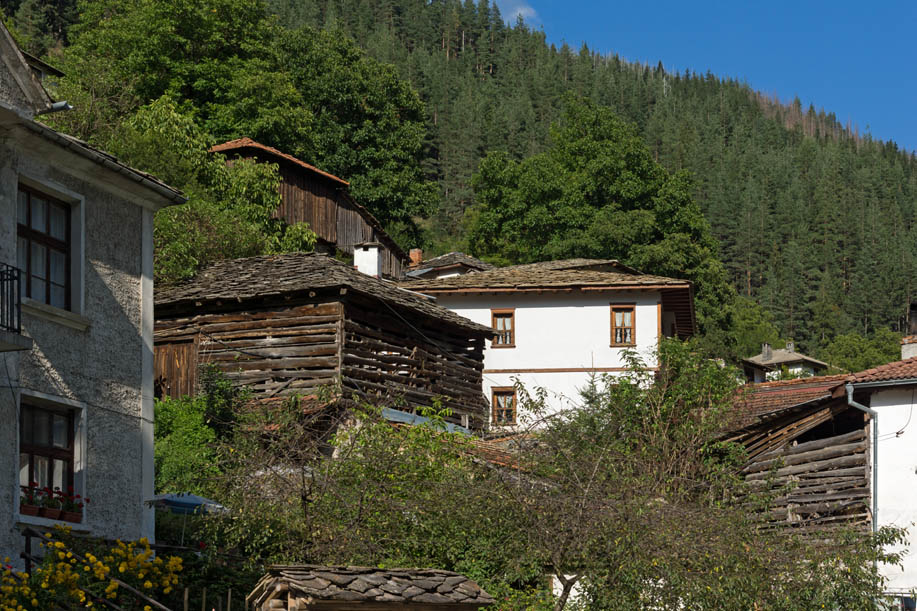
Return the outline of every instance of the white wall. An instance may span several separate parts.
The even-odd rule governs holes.
[[[593,371],[598,375],[620,375],[626,366],[623,348],[611,346],[611,320],[610,303],[635,303],[636,350],[651,368],[656,366],[654,353],[658,340],[660,294],[656,292],[634,292],[611,291],[600,293],[539,294],[525,293],[465,296],[443,295],[438,297],[438,303],[461,315],[486,326],[491,326],[491,309],[515,308],[515,348],[491,348],[489,341],[485,354],[484,392],[489,401],[492,387],[513,386],[517,378],[531,393],[538,386],[549,390],[548,403],[552,411],[574,407],[580,403],[580,389],[586,385]]]
[[[901,389],[877,390],[872,394],[870,406],[879,413],[878,472],[877,494],[878,508],[877,522],[879,526],[895,526],[908,528],[908,551],[903,564],[904,570],[894,566],[885,567],[883,572],[889,578],[888,589],[893,592],[906,592],[917,588],[917,508],[917,387]]]

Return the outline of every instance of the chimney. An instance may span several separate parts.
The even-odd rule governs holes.
[[[917,357],[917,335],[912,335],[902,338],[901,343],[901,360]]]
[[[354,265],[359,272],[378,278],[381,277],[382,269],[381,244],[377,242],[366,242],[354,245]]]
[[[795,345],[794,341],[787,341],[786,343],[786,347],[785,349],[790,352],[795,352]]]
[[[409,253],[410,259],[410,267],[417,267],[422,264],[423,258],[423,250],[419,248],[412,248]]]
[[[766,361],[772,359],[772,352],[771,347],[769,343],[762,343],[762,359]]]

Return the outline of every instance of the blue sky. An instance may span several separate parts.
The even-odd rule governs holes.
[[[798,96],[806,108],[811,103],[835,114],[842,123],[849,121],[876,138],[895,141],[902,149],[917,150],[917,0],[833,1],[812,0],[753,2],[746,0],[695,2],[660,0],[653,2],[616,2],[596,0],[496,0],[505,19],[512,20],[520,13],[531,27],[544,30],[549,42],[558,44],[564,41],[577,48],[584,42],[599,53],[616,53],[626,59],[655,65],[661,60],[666,69],[682,72],[686,69],[746,81],[751,87],[789,101]]]

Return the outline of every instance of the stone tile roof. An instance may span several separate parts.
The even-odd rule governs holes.
[[[905,360],[893,362],[853,374],[848,377],[846,381],[856,384],[874,382],[879,382],[901,380],[917,380],[917,357],[913,357]]]
[[[738,389],[735,403],[736,411],[729,428],[735,430],[746,427],[770,416],[807,403],[831,398],[835,388],[845,383],[848,374],[828,375],[743,385]]]
[[[438,268],[455,265],[464,265],[479,270],[494,269],[493,265],[461,252],[452,252],[425,260],[416,268],[417,273]]]
[[[827,368],[828,364],[800,353],[794,351],[783,349],[773,349],[770,358],[764,358],[763,353],[742,360],[760,367],[779,367],[780,365],[797,362],[807,362],[822,367]]]
[[[286,586],[292,595],[311,599],[318,604],[324,601],[339,603],[381,603],[431,605],[462,605],[476,608],[493,604],[495,600],[474,581],[460,574],[449,571],[429,569],[383,569],[367,567],[341,567],[306,565],[280,565],[269,567],[267,572],[247,599],[246,603],[255,602],[263,594],[269,595],[278,587]]]
[[[248,148],[259,150],[292,163],[310,171],[314,172],[327,178],[344,186],[350,186],[347,181],[300,160],[294,156],[286,154],[275,148],[260,143],[249,138],[242,138],[219,144],[209,148],[210,152],[223,152]]]
[[[614,261],[575,259],[496,268],[469,274],[410,282],[410,288],[425,292],[450,292],[454,291],[531,289],[574,288],[600,288],[609,287],[620,288],[654,286],[678,288],[691,286],[690,281],[639,273]]]
[[[917,343],[917,335],[909,335],[911,336],[906,336],[902,338],[901,343],[902,345],[906,345],[913,344]]]
[[[314,290],[344,288],[379,299],[384,312],[384,303],[459,326],[477,335],[492,336],[492,329],[474,322],[436,304],[435,300],[398,286],[391,282],[371,277],[356,270],[352,267],[327,256],[311,253],[292,253],[280,255],[265,255],[217,262],[201,270],[194,278],[172,286],[156,286],[155,305],[159,311],[187,309],[208,303],[227,302],[239,302],[270,297],[284,298]]]

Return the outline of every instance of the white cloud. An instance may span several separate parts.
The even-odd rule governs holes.
[[[497,4],[504,18],[512,24],[520,17],[527,22],[531,22],[538,19],[537,11],[523,0],[498,0]]]

